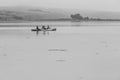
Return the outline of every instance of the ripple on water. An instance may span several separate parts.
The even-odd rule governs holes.
[[[59,62],[66,62],[66,60],[60,59],[55,61]]]
[[[68,50],[66,49],[48,49],[48,51],[55,51],[58,52],[56,51],[66,52]]]

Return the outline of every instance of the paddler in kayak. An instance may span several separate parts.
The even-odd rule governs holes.
[[[43,24],[42,29],[44,30],[48,30],[49,29],[48,26],[46,28]]]
[[[38,26],[36,26],[36,30],[40,30]]]
[[[45,29],[45,28],[44,24],[41,29]]]
[[[50,29],[50,26],[48,24],[47,29]]]

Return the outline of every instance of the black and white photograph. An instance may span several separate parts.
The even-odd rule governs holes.
[[[0,80],[120,80],[120,0],[0,0]]]

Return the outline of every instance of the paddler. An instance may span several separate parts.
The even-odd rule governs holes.
[[[39,30],[39,28],[40,27],[36,26],[36,29]]]

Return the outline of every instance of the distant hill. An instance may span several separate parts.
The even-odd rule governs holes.
[[[70,15],[75,13],[79,13],[83,16],[84,16],[88,17],[87,16],[91,18],[95,18],[110,19],[120,19],[120,12],[115,12],[99,11],[95,11],[79,10],[62,9],[58,9],[42,8],[36,7],[20,6],[16,6],[12,7],[0,7],[0,21],[34,21],[49,20],[68,20],[70,19]]]
[[[22,7],[3,7],[1,8],[0,9],[0,21],[10,21],[19,20],[32,21],[36,21],[48,19],[55,19],[64,18],[68,18],[67,15],[63,14],[65,13],[56,12],[58,11],[53,11],[48,9],[36,8],[32,8],[24,7],[26,8]]]

